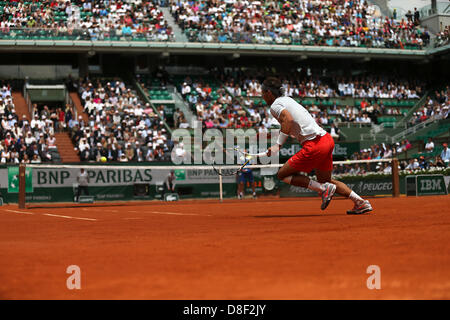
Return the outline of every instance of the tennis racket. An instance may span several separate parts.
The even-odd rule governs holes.
[[[224,168],[226,172],[220,170],[216,168],[214,164],[212,166],[214,170],[218,175],[225,176],[232,176],[237,174],[243,170],[250,162],[252,159],[264,156],[267,156],[267,151],[258,153],[249,153],[242,150],[238,147],[233,147],[235,148],[224,148],[225,152],[229,151],[233,151],[238,153],[242,155],[246,160],[245,161],[238,169],[228,169]]]

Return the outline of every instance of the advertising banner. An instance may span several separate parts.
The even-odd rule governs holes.
[[[341,160],[348,159],[354,152],[358,152],[360,149],[360,142],[335,142],[335,147],[333,151],[333,159],[337,160]],[[301,150],[301,145],[297,143],[291,144],[287,143],[281,147],[280,152],[280,159],[284,161],[291,157]]]
[[[444,195],[448,194],[447,187],[444,176],[442,175],[416,175],[412,176],[407,176],[405,180],[406,180],[407,190],[407,195],[414,195],[418,196],[427,195]]]
[[[95,201],[128,200],[151,200],[161,198],[164,181],[170,173],[171,169],[160,169],[156,166],[139,168],[123,166],[123,168],[99,169],[92,168],[86,169],[89,177],[88,189],[90,195],[94,196]],[[76,196],[78,186],[77,177],[80,172],[80,168],[27,168],[26,175],[27,184],[26,191],[26,202],[73,202]],[[176,190],[181,199],[192,198],[219,198],[219,178],[213,169],[186,169],[180,168],[174,170],[177,179]],[[17,165],[0,168],[0,192],[6,202],[17,202],[19,187],[19,169]],[[223,176],[223,197],[234,197],[237,193],[236,176]],[[142,190],[148,191],[142,194]]]
[[[370,179],[365,180],[362,176],[361,178],[343,179],[339,180],[346,184],[354,191],[358,194],[363,196],[386,195],[392,195],[392,181],[390,178]],[[280,197],[310,196],[316,196],[319,194],[317,192],[304,188],[292,186],[283,183],[279,185],[281,189],[280,193]]]
[[[157,167],[141,168],[125,168],[99,169],[85,169],[89,177],[89,187],[101,187],[133,185],[137,183],[147,183],[151,185],[155,185],[162,184],[169,174],[171,170],[167,169],[158,169]],[[77,177],[80,171],[78,168],[33,168],[31,179],[32,179],[32,185],[36,188],[71,187],[77,183]],[[196,183],[217,184],[219,180],[216,172],[212,169],[175,169],[175,175],[177,179],[177,184],[183,185]],[[224,183],[234,183],[236,179],[232,176],[225,176],[223,179]],[[18,175],[18,167],[9,167],[8,170],[17,170]]]
[[[8,167],[8,193],[18,193],[19,191],[19,169],[18,165],[13,167]],[[26,192],[33,192],[32,168],[26,168],[25,175],[25,186]]]

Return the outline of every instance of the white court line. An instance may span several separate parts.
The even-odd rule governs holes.
[[[35,213],[27,212],[19,211],[7,209],[4,210],[7,211],[11,212],[25,214],[32,215]]]
[[[97,219],[87,218],[78,217],[66,216],[50,214],[41,214],[43,215],[55,217],[58,217],[72,219],[86,220],[91,221],[97,221]],[[33,215],[34,213],[19,211],[7,209],[4,210],[6,211],[23,214]]]
[[[207,215],[191,213],[184,213],[166,212],[152,211],[148,212],[144,211],[127,211],[125,212],[132,213],[149,213],[160,214],[173,215],[190,216],[213,216],[211,215]]]
[[[92,208],[90,209],[86,208],[82,208],[83,211],[105,211],[104,209]],[[120,211],[116,210],[107,210],[108,212],[112,212],[116,213]],[[73,209],[77,209],[75,208],[70,208]]]
[[[61,215],[47,214],[41,214],[44,215],[54,217],[58,217],[62,218],[73,219],[83,220],[92,221],[97,221],[97,219],[87,218],[78,217],[66,216]]]
[[[210,216],[212,215],[207,215],[191,213],[184,213],[166,212],[152,211],[148,212],[144,211],[128,211],[126,212],[135,213],[149,213],[160,214],[173,215],[177,215],[188,216],[186,215],[193,216],[191,215],[200,216]]]
[[[190,213],[181,213],[167,212],[163,212],[151,211],[150,213],[160,214],[171,215],[176,215],[187,216],[191,216],[195,215],[196,216],[212,216],[210,215],[206,215]]]

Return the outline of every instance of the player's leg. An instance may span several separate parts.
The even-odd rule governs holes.
[[[242,175],[239,177],[238,188],[238,197],[239,199],[243,199],[244,182]]]
[[[79,198],[81,194],[81,187],[82,186],[78,185],[76,197],[76,201],[79,202]]]
[[[253,198],[256,198],[256,183],[254,179],[253,173],[251,172],[249,176],[249,181],[252,188],[252,189],[253,195],[252,193]]]
[[[316,168],[316,175],[318,182],[324,184],[328,182],[336,186],[335,192],[353,201],[354,203],[354,209],[347,211],[347,214],[360,214],[368,212],[373,210],[369,201],[362,198],[348,187],[347,185],[342,182],[335,180],[331,178],[331,171],[323,171]]]
[[[352,191],[347,185],[339,181],[335,180],[334,180],[330,177],[332,176],[331,171],[324,171],[317,169],[316,170],[316,175],[318,182],[323,183],[324,183],[328,182],[336,185],[336,192],[339,194],[348,198],[350,194]]]
[[[322,199],[321,209],[324,210],[326,209],[332,199],[336,189],[335,185],[327,181],[323,182],[313,180],[306,176],[298,174],[298,171],[290,165],[289,160],[280,170],[278,174],[278,178],[283,181],[289,184],[306,188],[318,192]],[[330,174],[331,177],[331,171]]]
[[[298,169],[291,166],[288,161],[281,167],[277,174],[278,179],[288,184],[301,187],[308,188],[311,179],[309,177],[302,175],[299,174],[299,170]]]
[[[334,142],[332,138],[329,134],[323,136],[307,142],[303,144],[303,148],[288,161],[280,170],[285,182],[313,190],[319,193],[322,198],[322,202],[321,209],[324,210],[330,202],[336,190],[336,186],[329,181],[331,179],[332,161],[332,154],[334,147]],[[312,171],[312,169],[317,169],[318,167],[324,171],[329,171],[328,174],[329,178],[322,181],[317,181],[313,180],[308,177],[294,174],[295,171],[308,173]]]
[[[279,171],[277,175],[279,180],[280,180],[291,185],[297,186],[310,189],[317,192],[321,194],[329,188],[331,183],[326,183],[328,182],[322,183],[311,179],[307,176],[299,174],[299,172],[307,172],[312,171],[308,168],[303,170],[299,170],[291,166],[290,161],[287,161]]]

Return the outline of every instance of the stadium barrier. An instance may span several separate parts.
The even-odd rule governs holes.
[[[74,203],[78,191],[77,176],[82,167],[89,173],[90,181],[88,188],[89,196],[81,193],[80,203],[93,202],[147,200],[206,199],[217,199],[234,198],[237,194],[237,176],[218,176],[211,166],[158,166],[108,165],[12,165],[0,167],[0,197],[4,203],[17,203],[24,209],[28,203]],[[370,173],[363,175],[338,175],[334,178],[347,184],[352,190],[364,196],[385,196],[443,194],[447,194],[450,183],[450,177],[440,174],[416,175],[412,173],[401,178],[396,167],[397,159],[392,159],[393,169],[392,174]],[[305,197],[317,196],[317,194],[307,189],[288,185],[278,180],[276,174],[280,165],[252,165],[257,194],[284,197]],[[166,191],[163,182],[173,169],[175,173],[177,186],[175,195]],[[335,165],[379,164],[379,162],[390,162],[391,158],[386,160],[377,160],[337,161]],[[238,166],[223,166],[218,168],[223,172]],[[245,188],[246,194],[251,194],[252,187],[248,182]]]
[[[77,177],[81,168],[85,169],[89,175],[88,194],[95,201],[165,200],[167,192],[164,187],[164,181],[173,169],[176,177],[176,191],[180,199],[233,198],[237,196],[237,180],[235,175],[219,177],[212,167],[208,165],[189,166],[109,165],[70,165],[28,164],[26,165],[12,165],[0,167],[0,195],[6,203],[18,203],[20,207],[25,208],[27,203],[49,203],[74,202],[78,192]],[[335,165],[359,165],[374,166],[381,162],[392,163],[393,170],[391,175],[382,175],[376,174],[371,177],[359,176],[338,176],[338,179],[348,184],[357,192],[367,196],[384,195],[400,196],[400,192],[405,193],[404,178],[400,182],[397,168],[398,164],[396,159],[337,161]],[[256,183],[256,192],[261,195],[274,195],[282,197],[291,196],[318,196],[306,189],[291,186],[277,180],[276,174],[281,164],[251,165]],[[240,167],[224,165],[216,168],[223,172]],[[252,186],[246,185],[246,191],[250,191]]]

